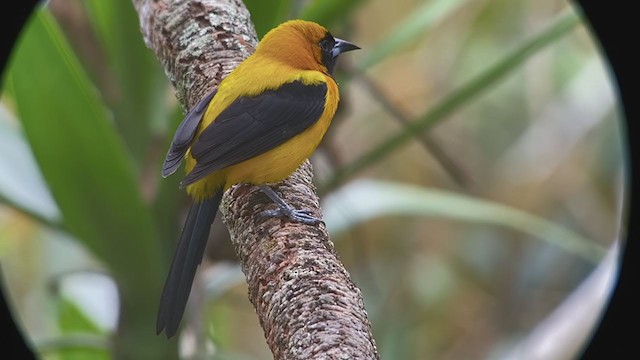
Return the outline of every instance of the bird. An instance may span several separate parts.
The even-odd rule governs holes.
[[[157,335],[164,332],[169,339],[177,333],[186,305],[197,269],[202,260],[210,229],[225,190],[239,182],[258,186],[277,206],[277,210],[267,210],[262,214],[269,217],[287,217],[293,221],[314,225],[322,222],[308,211],[294,208],[282,199],[270,186],[287,178],[314,152],[328,128],[338,107],[339,91],[333,72],[339,54],[361,48],[351,42],[335,37],[324,27],[314,22],[302,20],[289,20],[269,31],[260,41],[253,54],[240,63],[213,91],[202,98],[187,114],[176,130],[162,167],[162,176],[166,177],[174,173],[184,160],[186,175],[179,185],[193,200],[180,236],[161,295],[156,326]]]

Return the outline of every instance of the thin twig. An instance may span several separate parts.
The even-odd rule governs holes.
[[[469,186],[472,180],[468,175],[448,154],[442,145],[434,138],[427,133],[416,133],[416,140],[427,150],[446,172],[459,186],[464,187]],[[358,68],[353,67],[348,70],[353,74],[354,78],[360,82],[374,99],[395,119],[405,127],[410,125],[412,117],[403,109],[392,101],[378,84]]]

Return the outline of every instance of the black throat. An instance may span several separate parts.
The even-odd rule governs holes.
[[[337,56],[333,56],[332,51],[336,41],[333,36],[328,32],[325,37],[319,42],[322,54],[322,61],[323,65],[327,68],[329,74],[333,76],[333,71],[336,62]]]

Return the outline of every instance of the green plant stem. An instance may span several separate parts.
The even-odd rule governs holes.
[[[575,13],[570,12],[563,15],[555,22],[539,34],[530,39],[491,67],[456,90],[451,93],[420,118],[410,123],[398,133],[352,162],[337,170],[329,180],[319,186],[321,191],[334,188],[356,173],[376,163],[415,137],[417,133],[425,131],[452,113],[510,73],[538,51],[567,34],[582,21]]]

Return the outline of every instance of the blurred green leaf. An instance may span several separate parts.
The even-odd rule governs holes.
[[[109,359],[113,358],[109,354],[110,344],[103,336],[99,336],[83,334],[74,334],[57,338],[37,341],[36,346],[38,352],[42,359],[61,359],[66,360],[71,359],[76,360]]]
[[[181,218],[182,208],[187,202],[187,194],[179,189],[179,184],[183,176],[182,168],[177,173],[166,178],[161,178],[154,197],[152,207],[153,214],[156,221],[159,236],[159,240],[163,248],[162,252],[165,256],[166,264],[170,262],[175,250],[176,239],[178,239],[182,227]],[[182,121],[184,117],[184,113],[181,106],[176,106],[171,113],[169,125],[170,129],[176,129]],[[169,149],[172,140],[172,136],[168,136],[165,140],[164,145],[161,149]],[[157,171],[158,177],[160,177],[160,170]]]
[[[145,46],[140,30],[139,19],[130,0],[115,0],[109,1],[91,0],[84,2],[94,25],[97,33],[102,42],[107,54],[112,73],[115,74],[118,85],[117,99],[110,99],[114,112],[114,119],[127,146],[138,164],[142,163],[149,148],[152,132],[153,122],[167,123],[170,112],[164,100],[168,83],[163,71],[151,50]]]
[[[63,214],[65,225],[101,258],[112,264],[126,265],[128,256],[136,257],[131,269],[119,267],[113,271],[130,275],[143,266],[158,268],[157,256],[154,252],[154,229],[148,210],[142,202],[133,173],[132,165],[128,160],[122,144],[107,119],[106,113],[81,67],[69,49],[55,22],[47,12],[40,11],[33,19],[22,37],[10,67],[9,76],[16,98],[17,108],[28,140],[45,178]],[[147,276],[139,276],[141,282]]]
[[[63,215],[63,225],[107,264],[119,287],[124,314],[136,314],[125,319],[126,325],[120,329],[119,337],[132,343],[120,346],[133,352],[137,351],[160,358],[168,345],[152,334],[157,298],[147,296],[159,292],[164,272],[155,230],[149,210],[142,201],[136,180],[133,165],[129,160],[124,147],[87,77],[49,13],[43,10],[34,14],[24,31],[9,68],[8,78],[13,89],[18,112],[29,143],[52,193]]]
[[[564,14],[543,31],[525,42],[520,46],[500,59],[496,64],[469,81],[451,93],[431,108],[428,112],[396,134],[391,136],[381,144],[376,146],[350,163],[336,170],[333,175],[325,184],[321,184],[320,188],[332,188],[354,174],[376,163],[398,148],[411,140],[419,133],[425,131],[452,113],[460,108],[495,84],[521,65],[539,50],[561,38],[580,24],[580,19],[573,11]]]
[[[342,21],[350,15],[355,8],[363,2],[363,0],[313,0],[302,12],[300,18],[305,20],[314,21],[326,27],[332,28],[337,23]]]
[[[61,337],[56,345],[62,345],[66,343],[66,346],[60,346],[56,349],[59,354],[61,360],[108,359],[110,358],[107,345],[107,341],[99,327],[95,324],[84,314],[82,310],[71,301],[63,297],[58,302],[58,324],[61,334],[73,336],[77,334],[82,334],[83,339],[93,339],[93,341],[72,343],[69,338]],[[50,348],[55,346],[50,342]],[[89,337],[93,335],[97,337]]]
[[[16,128],[8,124],[11,116],[5,107],[0,104],[0,169],[0,197],[13,206],[47,223],[57,223],[61,221],[61,214],[44,180],[32,153],[21,132]]]
[[[604,256],[606,249],[595,243],[588,240],[568,229],[541,218],[502,204],[444,191],[388,182],[363,180],[353,182],[327,197],[323,207],[325,214],[324,218],[330,232],[335,235],[356,225],[378,217],[392,215],[437,217],[470,222],[504,226],[523,232],[547,242],[581,258],[596,263]]]
[[[287,19],[291,8],[292,1],[290,0],[267,1],[259,0],[244,0],[244,4],[248,9],[251,15],[251,18],[257,32],[258,38],[262,38],[268,31]]]
[[[100,328],[89,319],[72,301],[63,298],[59,301],[58,308],[58,323],[60,330],[64,333],[85,332],[95,334],[100,334],[101,332]]]
[[[466,4],[467,0],[436,0],[432,1],[425,1],[422,6],[418,7],[405,19],[399,22],[397,27],[389,33],[387,37],[380,41],[376,42],[376,46],[367,52],[367,56],[359,63],[359,69],[363,70],[374,65],[388,56],[397,54],[398,50],[412,43],[421,38],[440,22],[448,17],[457,10]]]

